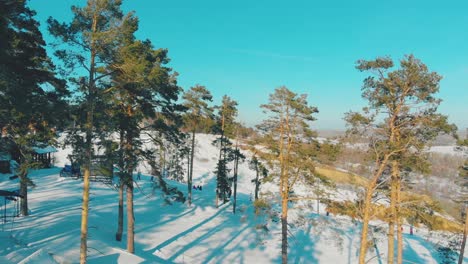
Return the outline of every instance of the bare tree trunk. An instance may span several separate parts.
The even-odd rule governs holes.
[[[80,240],[81,238],[80,255],[80,262],[81,264],[86,263],[87,259],[87,243],[88,225],[89,203],[89,196],[90,184],[89,180],[90,172],[89,165],[87,165],[84,170],[83,183],[83,195],[82,199],[83,201],[82,210],[81,233]]]
[[[226,169],[224,167],[222,168],[218,168],[218,171],[216,185],[216,192],[215,205],[217,209],[219,205],[219,196],[221,195],[220,191],[218,187],[219,186],[220,176],[219,177],[220,172],[218,172],[222,169]],[[220,162],[223,157],[223,144],[224,134],[224,130],[222,129],[221,133],[220,144],[220,149],[218,163],[218,167],[221,163]],[[225,199],[223,197],[223,204]],[[223,127],[223,125],[221,126]]]
[[[259,185],[259,173],[258,162],[255,166],[256,173],[255,186],[255,201],[259,200],[258,199]]]
[[[89,183],[90,171],[93,149],[92,140],[94,109],[95,83],[94,84],[95,72],[95,59],[96,55],[95,46],[95,40],[92,39],[91,47],[90,64],[89,70],[88,91],[87,104],[88,102],[86,129],[86,138],[85,159],[83,181],[82,213],[81,224],[80,247],[80,263],[83,264],[87,262],[87,246],[88,226],[89,204],[90,182]],[[94,34],[97,30],[97,23],[98,18],[96,12],[93,16],[92,25],[92,31]]]
[[[86,157],[84,169],[83,182],[82,213],[81,226],[81,230],[80,263],[87,263],[87,244],[88,226],[89,204],[90,182],[90,171],[92,155],[92,134],[93,118],[94,110],[92,106],[91,106],[87,116],[86,142]],[[92,99],[87,100],[92,102]]]
[[[394,264],[395,246],[395,222],[397,218],[396,212],[397,196],[397,180],[398,166],[397,161],[392,161],[392,166],[390,186],[390,207],[389,205],[390,214],[388,217],[388,223],[389,227],[388,234],[388,250],[387,254],[388,264]]]
[[[134,254],[134,221],[135,223],[133,204],[133,189],[134,191],[133,182],[133,175],[134,165],[131,160],[130,163],[127,167],[126,175],[127,177],[126,183],[126,187],[127,203],[126,202],[127,210],[127,252]],[[133,153],[133,134],[131,131],[127,131],[126,136],[126,146],[128,153]],[[130,106],[128,111],[130,117],[132,114],[131,107]]]
[[[133,254],[134,252],[134,224],[135,218],[134,220],[133,199],[133,175],[132,170],[129,170],[129,176],[128,174],[129,179],[128,179],[126,191],[127,195],[127,250],[128,252]]]
[[[402,264],[403,262],[403,240],[402,219],[400,214],[401,204],[401,180],[400,176],[399,169],[398,169],[396,177],[396,211],[397,233],[397,262],[398,264]]]
[[[29,214],[28,205],[28,199],[27,194],[28,196],[27,189],[27,173],[25,176],[23,172],[21,172],[19,176],[20,180],[20,188],[19,193],[22,197],[20,200],[20,207],[21,215],[26,216],[30,215]]]
[[[120,177],[119,193],[118,212],[118,229],[116,235],[116,239],[117,241],[121,241],[122,240],[123,226],[123,205],[124,187],[125,185],[121,176]]]
[[[386,155],[382,161],[378,161],[375,163],[379,164],[379,167],[374,174],[372,181],[369,182],[366,191],[366,195],[364,200],[363,209],[362,229],[361,234],[360,244],[359,259],[359,264],[365,264],[366,262],[365,260],[367,252],[369,242],[367,238],[368,236],[369,223],[371,219],[371,212],[370,212],[372,204],[372,196],[377,184],[377,181],[384,169],[387,164],[390,155]]]
[[[368,236],[368,227],[370,220],[370,212],[371,202],[373,191],[375,187],[375,184],[367,186],[366,195],[364,202],[363,213],[363,220],[362,218],[363,224],[361,234],[360,250],[359,257],[359,264],[365,264],[365,259],[367,252],[368,245],[369,243],[367,238]]]
[[[190,163],[191,157],[191,150],[189,150],[189,152],[187,156],[187,184],[188,184],[190,177],[190,167],[191,161]],[[191,189],[188,189],[188,193],[190,190]]]
[[[238,167],[239,157],[237,152],[236,153],[234,168],[234,195],[233,200],[234,198],[233,205],[233,212],[235,215],[236,211],[237,193],[237,187],[238,171]],[[238,151],[237,147],[236,150],[236,151]]]
[[[466,243],[468,231],[468,210],[465,210],[465,223],[464,227],[463,238],[461,246],[460,253],[459,257],[458,264],[463,264],[464,254]]]
[[[288,222],[287,218],[288,212],[288,196],[287,192],[283,192],[282,195],[282,213],[281,217],[282,235],[282,244],[281,248],[282,260],[282,264],[287,264],[288,258],[287,247],[288,249]]]
[[[124,167],[124,158],[123,154],[124,144],[124,130],[122,126],[120,129],[119,156],[119,190],[118,212],[118,227],[116,235],[116,240],[121,242],[123,230],[123,219],[124,215],[123,208],[123,203],[125,182],[125,178],[123,173]]]
[[[187,181],[188,187],[188,205],[190,206],[192,202],[192,188],[193,170],[193,166],[195,147],[195,128],[192,132],[191,152],[190,161],[190,172],[188,176],[188,183]]]
[[[402,256],[403,250],[403,237],[402,232],[403,234],[402,228],[401,217],[398,216],[397,223],[397,262],[398,264],[402,264],[403,262],[403,254]]]

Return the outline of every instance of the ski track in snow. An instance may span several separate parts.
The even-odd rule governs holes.
[[[135,254],[126,253],[126,220],[124,216],[124,234],[121,242],[116,241],[118,194],[116,190],[101,183],[91,183],[88,249],[88,263],[281,263],[281,226],[279,221],[273,221],[264,216],[255,216],[252,206],[254,172],[248,168],[248,161],[240,164],[239,171],[237,214],[233,215],[231,202],[214,208],[215,179],[214,172],[219,150],[210,143],[216,138],[211,135],[197,134],[197,147],[194,168],[194,185],[203,185],[203,191],[193,190],[193,203],[191,207],[177,202],[170,204],[166,203],[159,189],[153,191],[147,168],[142,165],[139,169],[143,174],[135,191],[134,209],[135,213]],[[0,240],[2,244],[0,251],[0,263],[77,263],[79,259],[82,181],[59,177],[59,168],[31,171],[30,176],[38,186],[29,189],[29,206],[32,214],[27,217],[13,218],[14,222],[1,223]],[[320,205],[320,214],[313,213],[309,203],[294,203],[290,211],[289,259],[291,263],[356,263],[359,243],[359,224],[354,224],[349,218],[341,216],[325,216],[324,206]],[[440,261],[437,252],[432,243],[417,235],[411,236],[405,233],[405,259],[414,263],[436,263]],[[369,251],[370,263],[386,263],[386,235],[375,233],[377,246]],[[9,180],[7,175],[0,175],[0,189],[11,190],[18,188],[18,180]],[[70,152],[69,148],[56,153],[56,163],[61,166],[67,162],[66,157]],[[355,196],[351,191],[342,190],[334,197],[340,200],[351,199]],[[186,193],[187,185],[167,180],[169,184]],[[275,184],[264,184],[262,191],[276,192]],[[297,194],[307,194],[307,188],[298,186]],[[279,204],[274,204],[272,209],[279,210]],[[277,202],[277,198],[271,198],[270,202]],[[11,203],[7,209],[12,210]],[[382,227],[386,225],[377,223]]]

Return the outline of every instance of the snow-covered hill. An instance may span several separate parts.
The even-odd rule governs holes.
[[[238,211],[233,215],[231,202],[215,209],[215,178],[213,174],[219,150],[211,144],[215,136],[199,134],[197,138],[197,149],[194,164],[194,185],[203,185],[203,191],[193,190],[194,201],[192,206],[166,200],[159,189],[154,189],[150,176],[144,166],[140,167],[143,177],[136,181],[135,196],[135,254],[125,253],[125,229],[122,243],[114,240],[117,227],[117,191],[109,186],[99,183],[92,183],[89,222],[89,263],[280,263],[281,226],[278,220],[279,206],[279,197],[275,195],[277,188],[274,184],[265,184],[262,188],[262,193],[270,193],[268,199],[273,207],[264,214],[256,216],[252,204],[254,186],[251,182],[255,173],[249,169],[247,161],[239,166]],[[37,186],[31,189],[29,195],[30,216],[10,219],[1,225],[0,238],[0,263],[78,263],[79,255],[82,181],[59,177],[59,168],[32,171],[31,176]],[[322,204],[318,214],[315,200],[291,204],[290,222],[289,258],[292,263],[356,263],[359,243],[359,224],[346,217],[326,215]],[[439,237],[433,237],[425,230],[416,230],[416,235],[410,235],[404,229],[405,259],[410,263],[440,263],[441,259],[433,242],[437,242]],[[375,222],[373,227],[376,245],[369,253],[370,263],[386,263],[386,223]],[[0,189],[8,190],[17,189],[17,180],[9,180],[8,175],[0,175]],[[333,196],[337,200],[349,199],[356,195],[352,191],[339,189]],[[61,166],[65,163],[69,150],[61,150],[56,155],[56,160]],[[187,189],[183,183],[167,182],[185,193]],[[311,190],[299,185],[295,193],[307,195]],[[6,209],[14,210],[11,203]]]

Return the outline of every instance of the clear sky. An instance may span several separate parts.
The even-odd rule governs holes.
[[[141,21],[137,37],[150,39],[157,47],[168,48],[172,68],[179,73],[179,84],[185,89],[196,84],[205,85],[213,94],[217,103],[225,93],[239,102],[240,119],[248,125],[256,124],[263,118],[259,105],[267,102],[269,94],[277,87],[283,85],[298,93],[308,93],[310,104],[318,107],[320,112],[315,123],[317,129],[344,129],[343,113],[352,110],[359,110],[363,105],[360,88],[365,75],[354,68],[356,60],[388,55],[397,61],[405,54],[413,54],[427,64],[430,70],[436,71],[443,76],[439,97],[444,99],[439,110],[446,115],[461,129],[468,127],[468,1],[409,1],[305,1],[247,0],[228,1],[214,0],[124,0],[124,11],[134,10]],[[47,42],[51,40],[47,35],[45,21],[50,15],[61,21],[69,21],[71,17],[70,5],[85,5],[85,0],[29,0],[29,6],[36,10]]]

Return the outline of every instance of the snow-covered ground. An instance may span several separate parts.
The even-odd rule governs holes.
[[[280,263],[281,228],[278,216],[280,210],[275,184],[264,184],[261,193],[272,193],[267,197],[273,208],[266,211],[265,215],[255,215],[252,203],[254,187],[251,181],[255,173],[249,169],[247,162],[240,164],[239,173],[237,214],[233,214],[231,202],[215,209],[215,178],[213,174],[219,150],[211,144],[215,136],[199,134],[197,138],[197,149],[194,164],[194,185],[203,185],[203,191],[193,190],[193,206],[165,200],[159,189],[153,189],[151,179],[144,167],[139,168],[143,174],[140,180],[136,180],[135,197],[135,255],[125,252],[126,242],[125,228],[122,242],[114,241],[117,227],[117,212],[118,192],[110,186],[92,182],[89,220],[88,263]],[[29,189],[30,216],[10,219],[4,224],[1,218],[0,244],[0,263],[78,263],[79,257],[82,181],[59,177],[59,167],[30,172],[37,187]],[[356,263],[359,243],[359,224],[344,216],[325,216],[323,204],[317,214],[316,201],[291,203],[290,217],[289,258],[291,263]],[[428,230],[416,230],[416,234],[410,236],[407,227],[404,231],[405,259],[409,263],[440,263],[441,259],[434,244],[439,238],[429,237]],[[386,223],[375,222],[373,227],[376,246],[369,250],[369,263],[386,263]],[[9,180],[8,175],[0,175],[0,190],[17,190],[18,180]],[[356,194],[348,190],[339,190],[331,195],[337,200],[353,199]],[[67,149],[56,153],[56,162],[61,165],[66,164]],[[169,181],[168,183],[187,193],[185,184]],[[299,184],[295,194],[307,194],[311,191]],[[13,210],[13,204],[9,204],[6,209]]]
[[[450,146],[431,146],[428,151],[432,153],[446,154],[451,155],[463,157],[464,156],[466,157],[468,154],[468,148],[464,147]]]

